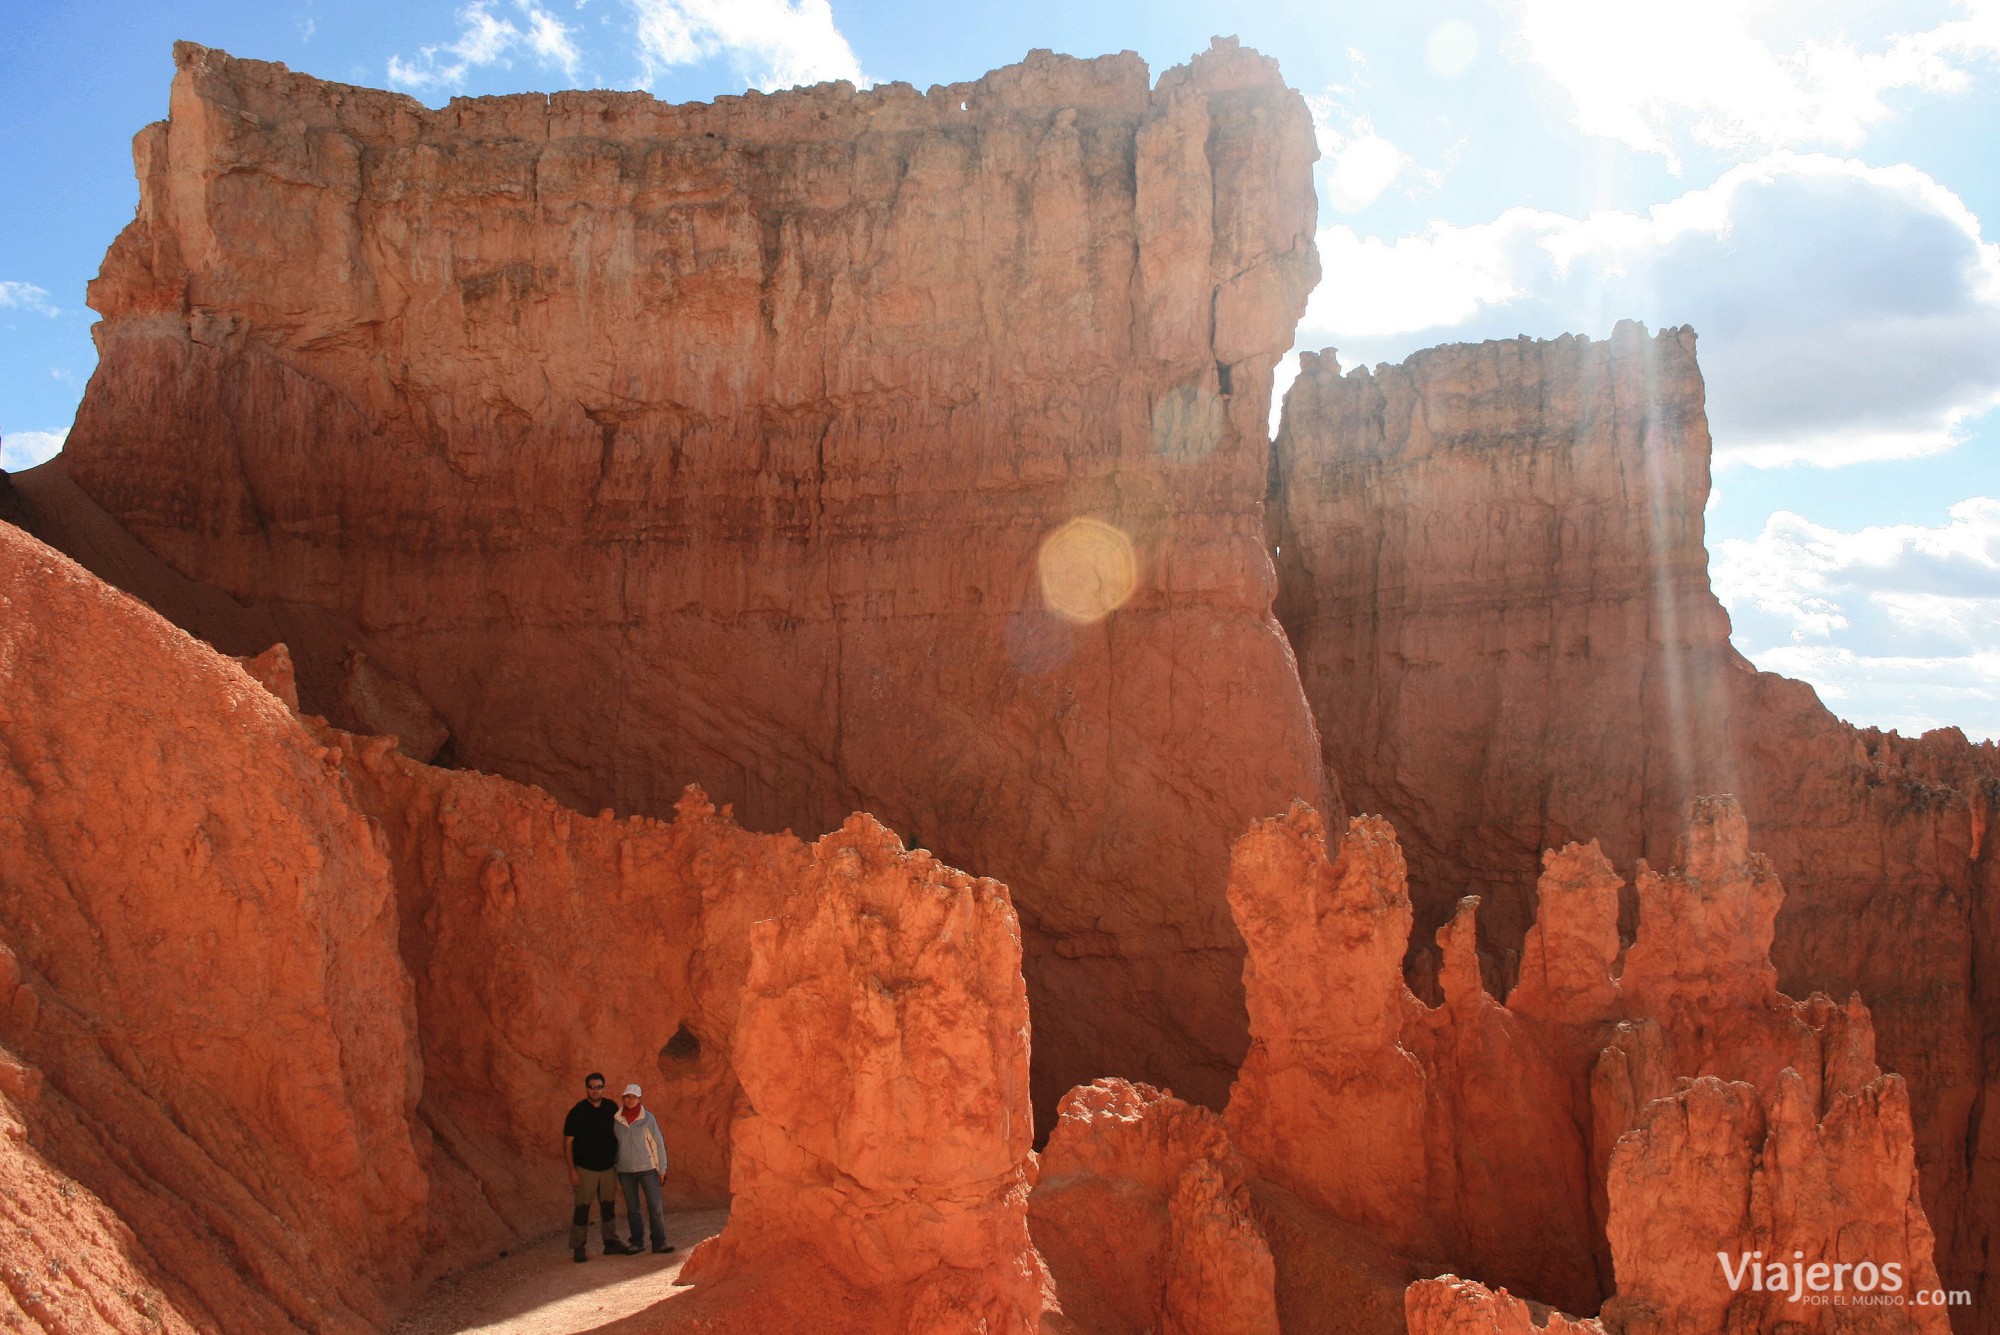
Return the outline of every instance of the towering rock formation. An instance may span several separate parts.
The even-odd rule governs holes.
[[[1495,989],[1531,973],[1521,955],[1542,849],[1593,836],[1616,865],[1664,858],[1694,793],[1735,792],[1788,893],[1771,954],[1786,992],[1861,993],[1875,1018],[1885,1064],[1909,1078],[1924,1193],[1948,1284],[1979,1290],[2000,1257],[2000,1129],[1988,1113],[2000,1088],[2000,1001],[1978,980],[2000,977],[2000,887],[1984,830],[2000,774],[1994,750],[1945,731],[1914,741],[1842,725],[1803,684],[1753,670],[1728,644],[1728,620],[1708,588],[1701,519],[1709,490],[1709,441],[1692,330],[1646,333],[1628,322],[1607,343],[1573,338],[1436,348],[1399,365],[1343,374],[1331,354],[1305,355],[1274,450],[1271,520],[1280,573],[1280,607],[1332,769],[1357,807],[1387,815],[1407,842],[1418,944],[1450,917],[1461,894],[1479,894],[1482,962]],[[1420,944],[1415,976],[1428,978],[1437,963]]]
[[[1282,631],[1260,521],[1271,375],[1316,276],[1311,118],[1268,59],[1224,42],[1152,85],[1135,55],[1080,61],[1047,54],[950,88],[817,88],[670,107],[638,92],[458,100],[442,110],[182,44],[168,119],[137,137],[141,206],[92,287],[103,357],[63,456],[84,491],[176,570],[247,603],[308,605],[355,627],[367,661],[413,688],[442,716],[457,760],[539,785],[581,808],[663,813],[696,781],[757,828],[819,832],[863,807],[957,863],[1004,878],[1018,897],[1041,1028],[1036,1083],[1045,1109],[1068,1086],[1116,1069],[1218,1102],[1244,1043],[1238,943],[1219,894],[1228,841],[1254,814],[1330,797]],[[301,683],[330,681],[343,643],[300,643]]]
[[[1030,1335],[1039,1328],[1046,1279],[1027,1230],[1032,1128],[1028,1096],[1029,1024],[1016,921],[1003,885],[946,868],[926,852],[911,853],[873,818],[857,815],[813,846],[811,872],[795,884],[778,914],[751,929],[749,972],[734,1036],[736,1066],[746,1097],[733,1131],[732,1211],[724,1233],[696,1250],[681,1275],[702,1285],[703,1330],[750,1332],[811,1329],[855,1333]]]

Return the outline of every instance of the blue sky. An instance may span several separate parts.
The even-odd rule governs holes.
[[[94,362],[83,288],[136,202],[129,137],[165,112],[173,39],[187,38],[337,80],[400,88],[436,105],[450,96],[578,86],[645,87],[671,101],[836,77],[926,85],[974,77],[1040,46],[1083,56],[1134,48],[1160,72],[1227,32],[1279,58],[1320,128],[1323,279],[1299,335],[1300,348],[1340,347],[1344,364],[1393,360],[1439,341],[1572,331],[1602,337],[1620,317],[1697,327],[1718,453],[1708,535],[1715,581],[1753,662],[1809,680],[1843,718],[1912,732],[1954,722],[1975,737],[2000,736],[2000,248],[1982,230],[2000,204],[2000,0],[1862,3],[1857,0],[1446,0],[1397,8],[1377,3],[866,3],[818,0],[155,0],[16,1],[1,45],[0,466],[19,468],[57,449]]]

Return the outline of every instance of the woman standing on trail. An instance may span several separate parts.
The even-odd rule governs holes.
[[[642,1105],[642,1087],[628,1083],[621,1097],[622,1107],[612,1121],[618,1144],[617,1169],[626,1204],[630,1235],[627,1244],[634,1255],[645,1249],[647,1224],[651,1227],[653,1253],[671,1253],[676,1249],[666,1241],[661,1182],[667,1163],[667,1149],[656,1117]],[[642,1221],[640,1202],[643,1193],[646,1212]]]

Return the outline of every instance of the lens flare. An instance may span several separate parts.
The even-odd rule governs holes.
[[[1115,526],[1093,517],[1079,517],[1064,524],[1045,539],[1038,554],[1038,569],[1044,601],[1053,613],[1074,624],[1089,624],[1101,620],[1124,604],[1136,589],[1138,571],[1136,554],[1128,536]]]

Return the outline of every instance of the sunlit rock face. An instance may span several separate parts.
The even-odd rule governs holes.
[[[350,623],[366,661],[434,708],[458,761],[534,783],[583,808],[662,813],[695,781],[755,829],[820,832],[861,807],[952,861],[1005,879],[1024,919],[1041,1107],[1073,1084],[1116,1070],[1218,1103],[1243,1046],[1240,948],[1219,893],[1229,837],[1295,797],[1335,805],[1281,630],[1260,519],[1271,376],[1316,276],[1311,117],[1270,60],[1225,42],[1153,83],[1135,55],[1080,61],[1045,53],[962,86],[821,87],[671,107],[634,92],[458,100],[442,110],[184,44],[167,120],[137,137],[141,206],[92,288],[103,357],[64,455],[81,488],[176,569],[247,601],[314,606]],[[294,644],[304,684],[338,680],[338,644]]]
[[[1617,868],[1670,857],[1688,800],[1699,792],[1734,793],[1787,892],[1769,953],[1787,993],[1861,994],[1875,1017],[1884,1065],[1908,1078],[1923,1187],[1947,1283],[1980,1291],[2000,1255],[2000,1124],[1977,1113],[2000,1079],[1993,1042],[2000,1011],[1976,982],[1996,970],[1996,856],[1984,829],[2000,779],[2000,757],[1948,730],[1909,740],[1841,724],[1804,684],[1753,670],[1728,644],[1729,621],[1709,590],[1702,518],[1709,493],[1709,437],[1692,330],[1646,331],[1627,322],[1606,342],[1570,337],[1443,347],[1415,354],[1402,365],[1343,373],[1331,354],[1305,354],[1276,442],[1270,510],[1285,622],[1331,767],[1356,808],[1386,815],[1405,842],[1415,926],[1412,976],[1425,983],[1439,967],[1428,942],[1466,892],[1481,896],[1479,952],[1493,986],[1577,987],[1560,979],[1536,980],[1523,950],[1544,849],[1593,838]]]
[[[813,845],[810,864],[773,915],[750,928],[748,971],[734,1033],[733,1060],[745,1093],[732,1135],[731,1216],[726,1231],[691,1255],[681,1276],[700,1285],[697,1304],[711,1322],[700,1329],[744,1333],[784,1330],[1029,1335],[1039,1329],[1046,1278],[1027,1231],[1032,1129],[1028,1095],[1029,1024],[1017,924],[1004,886],[945,867],[926,851],[911,852],[874,819],[859,814]]]
[[[0,523],[0,1035],[9,1207],[32,1217],[0,1234],[0,1259],[14,1303],[43,1294],[28,1317],[50,1329],[158,1329],[146,1319],[238,1334],[376,1330],[420,1265],[431,1197],[416,1123],[415,994],[398,951],[393,871],[369,821],[341,797],[337,762],[279,700],[232,663],[12,526]]]

